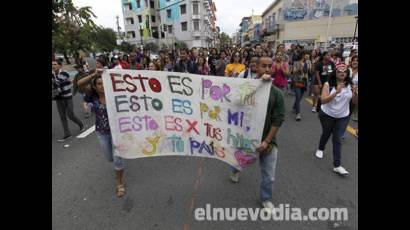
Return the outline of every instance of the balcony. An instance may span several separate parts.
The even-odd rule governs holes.
[[[193,37],[200,37],[201,36],[201,32],[199,31],[193,31],[192,34]]]
[[[193,20],[200,20],[201,18],[202,17],[198,14],[193,14],[192,17]]]

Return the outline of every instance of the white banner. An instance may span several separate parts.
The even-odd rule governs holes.
[[[254,149],[261,141],[271,84],[262,80],[219,77],[170,72],[126,70],[112,69],[103,72],[103,80],[110,126],[112,135],[115,154],[127,159],[146,157],[175,155],[180,156],[195,156],[219,159],[241,170],[248,165],[256,161],[258,155]]]

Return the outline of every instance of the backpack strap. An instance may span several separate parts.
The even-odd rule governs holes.
[[[244,78],[247,78],[248,74],[249,70],[248,72],[249,69],[245,69]]]

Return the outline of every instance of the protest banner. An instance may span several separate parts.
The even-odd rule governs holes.
[[[111,69],[104,72],[102,77],[104,86],[108,114],[115,154],[127,159],[158,156],[195,156],[219,159],[241,170],[250,164],[256,161],[258,154],[254,149],[261,141],[271,83],[260,80],[219,77],[170,72]]]

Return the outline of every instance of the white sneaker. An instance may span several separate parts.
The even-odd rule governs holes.
[[[335,172],[341,175],[345,175],[349,174],[349,172],[345,170],[342,166],[340,166],[338,167],[333,169],[334,171]]]
[[[240,172],[234,173],[231,171],[230,174],[230,178],[232,182],[237,183],[239,182],[239,176]]]
[[[312,110],[310,110],[314,113],[316,113],[316,107],[312,107]]]
[[[273,211],[274,207],[272,202],[267,200],[267,201],[262,202],[262,207],[266,209],[270,217],[273,213]]]
[[[323,157],[323,151],[319,150],[317,150],[315,155],[317,156],[315,157],[322,159]]]
[[[296,121],[300,121],[301,119],[301,114],[299,112],[296,116]]]

